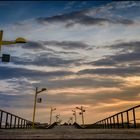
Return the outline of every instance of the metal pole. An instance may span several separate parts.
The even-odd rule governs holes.
[[[75,116],[74,114],[75,118],[75,122],[77,122],[76,111],[75,112]]]
[[[117,113],[117,125],[119,129],[119,118]]]
[[[11,115],[10,120],[10,128],[12,128],[12,123],[13,117],[11,113],[10,117]]]
[[[33,117],[33,121],[32,128],[34,128],[35,124],[34,125],[35,121],[35,117],[36,105],[37,96],[37,92],[38,88],[36,87],[35,95],[34,102],[34,106]]]
[[[2,121],[3,115],[3,111],[1,111],[0,120],[0,128],[2,128]]]
[[[2,29],[0,32],[0,50],[1,52],[2,41],[3,33]]]
[[[128,111],[126,111],[127,117],[127,128],[130,128],[129,123],[129,116]]]
[[[115,120],[115,116],[113,116],[113,121],[114,129],[116,127]]]
[[[73,113],[75,120],[75,122],[77,122],[76,111],[77,110],[73,110],[71,111],[75,113]]]
[[[51,126],[52,118],[52,109],[51,107],[50,116],[50,124]]]
[[[135,112],[135,108],[133,108],[133,116],[134,124],[134,128],[136,128],[136,121]]]
[[[124,124],[123,117],[123,113],[121,113],[121,118],[122,124],[122,128],[124,128]]]
[[[81,107],[82,119],[83,127],[84,125],[84,118],[83,111],[83,107]]]
[[[6,117],[5,128],[7,128],[8,124],[8,113],[6,113]]]

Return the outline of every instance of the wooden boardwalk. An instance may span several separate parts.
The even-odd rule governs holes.
[[[72,126],[58,126],[52,129],[0,129],[0,139],[132,139],[130,140],[138,139],[140,140],[140,129],[77,129]]]

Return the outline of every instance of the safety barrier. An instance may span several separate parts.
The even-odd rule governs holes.
[[[136,106],[131,108],[124,111],[123,111],[111,116],[97,122],[93,124],[92,125],[93,128],[106,128],[104,129],[108,128],[106,129],[113,128],[140,128],[140,105],[138,105]]]
[[[6,111],[0,109],[0,129],[2,129],[3,127],[3,129],[18,128],[18,129],[21,128],[32,128],[32,122],[30,121],[15,115]]]

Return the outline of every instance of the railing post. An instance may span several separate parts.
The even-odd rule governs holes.
[[[19,129],[20,122],[20,118],[18,116],[18,127]]]
[[[115,129],[115,117],[113,115],[113,123]]]
[[[104,130],[106,128],[105,125],[105,118],[104,121]]]
[[[12,114],[10,114],[11,118],[10,116],[10,128],[12,128]]]
[[[1,111],[0,120],[0,128],[2,128],[2,121],[3,115],[3,111]]]
[[[20,128],[22,128],[23,123],[23,119],[21,119],[21,124]]]
[[[26,128],[28,128],[28,124],[26,119]]]
[[[135,112],[135,108],[133,108],[133,116],[134,124],[134,128],[136,128],[136,121]]]
[[[6,117],[5,128],[7,128],[8,124],[8,113],[6,111]]]
[[[109,118],[110,120],[110,128],[112,128],[112,124],[111,117]]]
[[[123,113],[121,113],[121,116],[122,128],[124,128],[124,124],[123,117]]]
[[[107,121],[107,128],[109,128],[109,125],[108,118],[106,119]]]
[[[101,124],[102,122],[102,128],[104,128],[104,124],[102,119]]]
[[[25,127],[25,119],[24,121],[24,129]]]
[[[16,128],[16,116],[13,117],[15,117],[14,122],[14,128]]]
[[[105,129],[106,127],[106,119],[105,121]]]
[[[119,129],[119,122],[118,113],[117,115],[117,125]]]
[[[130,128],[129,123],[129,116],[128,111],[126,111],[127,117],[127,128]]]

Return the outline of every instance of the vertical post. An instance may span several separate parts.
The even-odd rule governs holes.
[[[14,122],[14,128],[16,128],[16,116],[13,117],[15,117]]]
[[[84,127],[84,119],[83,110],[81,110],[82,112],[82,121]]]
[[[1,111],[0,120],[0,128],[2,128],[2,123],[3,111]]]
[[[107,121],[107,128],[109,128],[109,125],[108,118],[106,119]]]
[[[12,128],[12,118],[13,118],[12,114],[10,114],[11,118],[10,116],[10,128]]]
[[[122,128],[124,128],[124,124],[123,117],[123,113],[121,113],[121,116]]]
[[[24,129],[25,127],[25,119],[24,121]]]
[[[129,123],[129,116],[128,111],[126,111],[127,117],[127,128],[130,128]]]
[[[109,118],[110,120],[110,128],[112,128],[112,124],[111,117]]]
[[[18,116],[18,127],[19,129],[20,122],[20,118]]]
[[[1,50],[2,41],[3,35],[3,31],[1,29],[0,34],[0,52]]]
[[[136,121],[135,112],[135,108],[133,108],[133,116],[134,124],[134,128],[136,128]]]
[[[101,126],[103,129],[103,119],[101,122]]]
[[[117,115],[117,125],[119,129],[119,122],[118,113]]]
[[[105,128],[107,128],[106,123],[106,118],[105,121]]]
[[[52,109],[51,107],[50,116],[50,126],[52,122]]]
[[[115,116],[113,116],[113,121],[114,127],[115,129]]]
[[[21,119],[21,129],[23,126],[23,119]]]
[[[74,114],[75,118],[75,122],[77,122],[76,114],[76,110]]]
[[[33,122],[32,126],[34,129],[35,125],[34,122],[35,124],[35,117],[36,105],[37,96],[37,92],[38,88],[36,86],[35,96],[34,101],[34,105],[33,118]]]
[[[6,117],[5,128],[7,128],[8,124],[8,113],[6,113]]]

